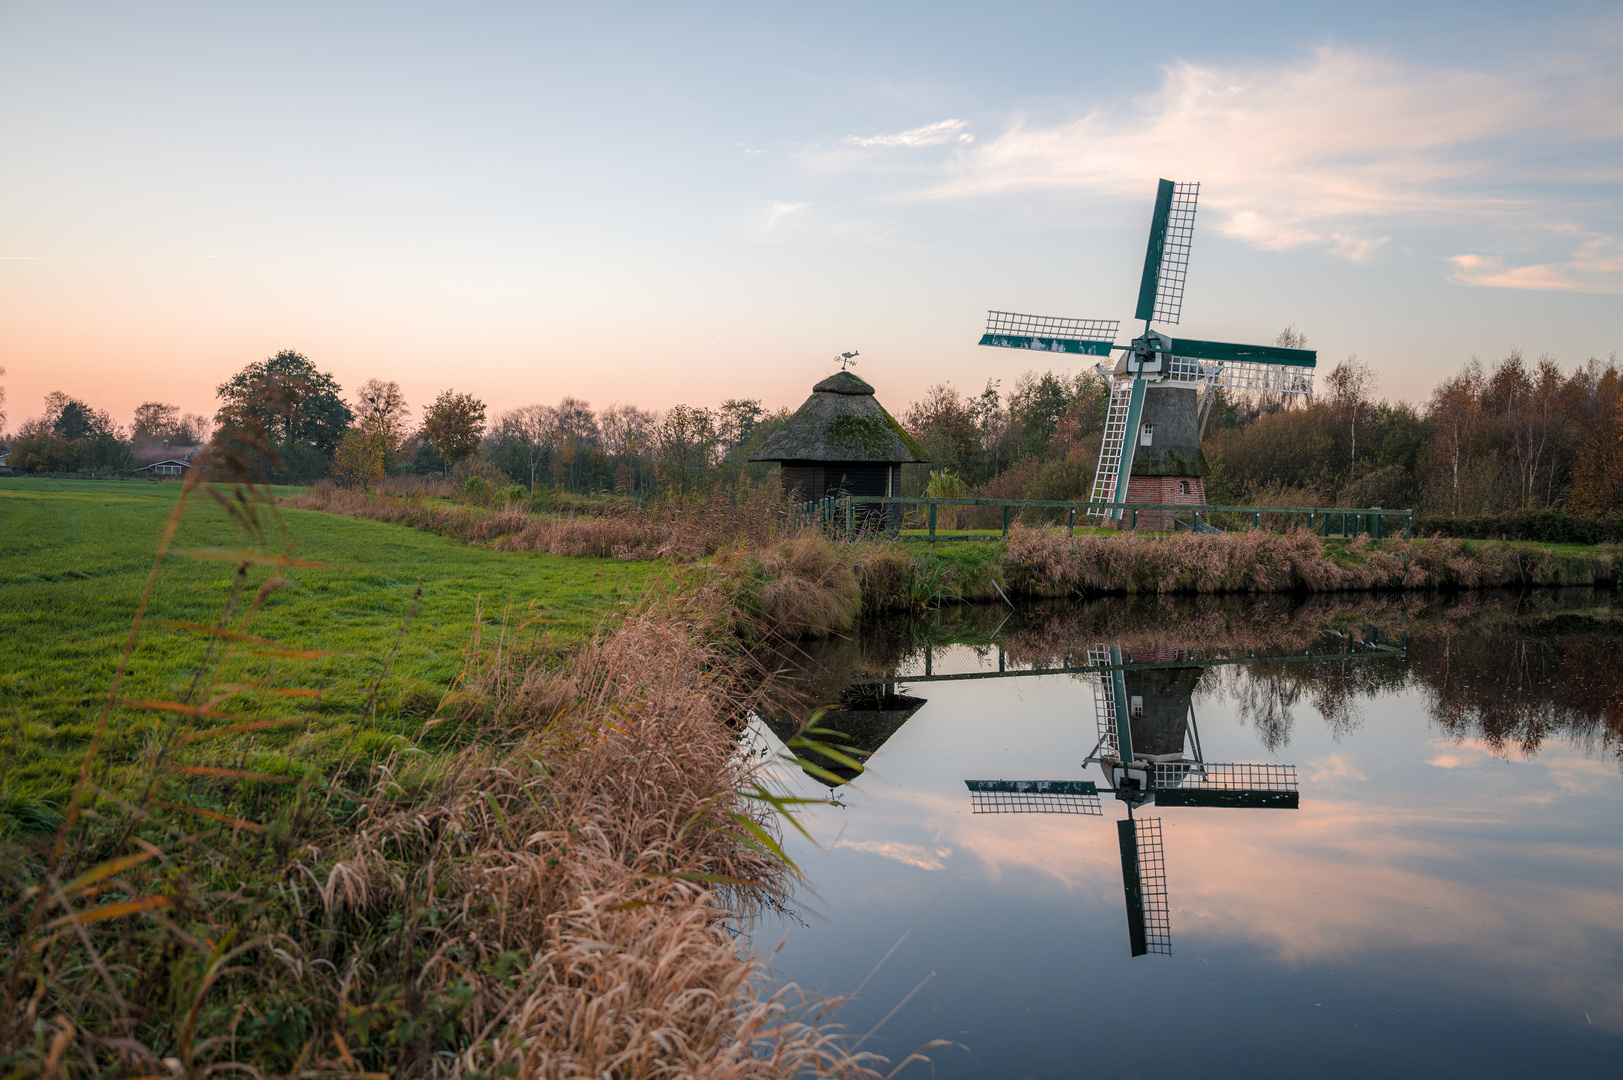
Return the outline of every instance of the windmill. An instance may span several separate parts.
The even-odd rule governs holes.
[[[1143,333],[1126,345],[1114,345],[1120,321],[1039,316],[991,310],[980,345],[1103,357],[1122,352],[1113,369],[1097,368],[1110,379],[1111,390],[1101,450],[1089,502],[1100,504],[1131,502],[1203,505],[1205,464],[1199,447],[1216,388],[1310,396],[1316,357],[1314,350],[1172,338],[1151,325],[1179,323],[1200,184],[1160,179],[1135,314],[1145,324]],[[1167,516],[1155,513],[1140,518],[1146,526],[1167,527]],[[1088,513],[1120,520],[1123,510],[1095,507]]]
[[[1294,765],[1213,763],[1205,762],[1191,697],[1207,664],[1192,651],[1177,651],[1144,664],[1124,660],[1121,648],[1101,644],[1086,651],[1100,739],[1082,766],[1099,765],[1104,788],[1127,805],[1128,816],[1117,825],[1131,955],[1171,953],[1170,917],[1160,819],[1134,817],[1134,811],[1152,802],[1169,806],[1297,809],[1299,801]],[[974,813],[1054,813],[1103,816],[1099,782],[1088,780],[966,780]]]

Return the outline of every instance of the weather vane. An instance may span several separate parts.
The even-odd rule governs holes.
[[[857,363],[855,359],[860,353],[856,351],[842,353],[835,357],[835,361],[840,363],[843,370],[847,370],[849,366],[853,366]]]

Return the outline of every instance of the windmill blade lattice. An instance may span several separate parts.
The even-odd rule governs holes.
[[[1135,318],[1142,320],[1178,324],[1180,316],[1194,227],[1194,221],[1200,186],[1198,182],[1178,183],[1163,179],[1159,183]]]
[[[1120,320],[1099,320],[1044,316],[989,310],[986,328],[979,344],[1008,348],[1018,348],[1081,355],[1108,356],[1120,324]]]
[[[1131,956],[1149,954],[1171,955],[1170,912],[1167,889],[1165,861],[1160,818],[1130,818],[1117,822],[1127,915]]]
[[[1091,781],[983,781],[965,780],[971,796],[973,814],[1018,813],[1074,814],[1102,817],[1102,806],[1096,785]]]

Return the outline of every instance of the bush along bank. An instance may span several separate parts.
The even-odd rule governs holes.
[[[1623,517],[1587,517],[1556,509],[1522,513],[1455,518],[1443,515],[1422,515],[1416,517],[1414,530],[1417,535],[1472,539],[1490,539],[1582,544],[1623,543]]]
[[[1331,545],[1303,530],[1279,535],[1260,531],[1216,536],[1184,534],[1161,538],[1129,534],[1112,537],[1066,535],[1064,530],[1031,529],[1016,525],[1012,530],[998,567],[1009,592],[1033,596],[1070,596],[1117,593],[1326,592],[1381,589],[1442,589],[1615,584],[1619,550],[1606,546],[1582,553],[1563,553],[1532,545],[1437,538],[1372,542],[1365,536],[1344,545]]]

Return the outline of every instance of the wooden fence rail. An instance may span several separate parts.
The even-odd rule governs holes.
[[[805,504],[806,515],[823,527],[840,533],[849,539],[895,537],[905,542],[993,541],[1006,537],[1019,512],[1026,509],[1059,510],[1067,512],[1067,528],[1074,532],[1079,510],[1085,519],[1090,513],[1102,524],[1116,518],[1123,528],[1137,530],[1141,513],[1150,512],[1156,521],[1170,521],[1174,527],[1199,532],[1222,532],[1212,523],[1214,514],[1230,529],[1247,527],[1244,518],[1250,516],[1249,528],[1263,528],[1265,518],[1304,518],[1309,530],[1320,536],[1352,538],[1365,533],[1375,540],[1400,533],[1405,539],[1413,535],[1413,509],[1203,505],[1152,503],[1097,503],[1074,501],[876,496],[833,496]],[[1001,507],[1003,524],[998,535],[942,535],[936,525],[940,507]],[[903,515],[910,506],[926,507],[925,535],[906,535],[901,528]]]

